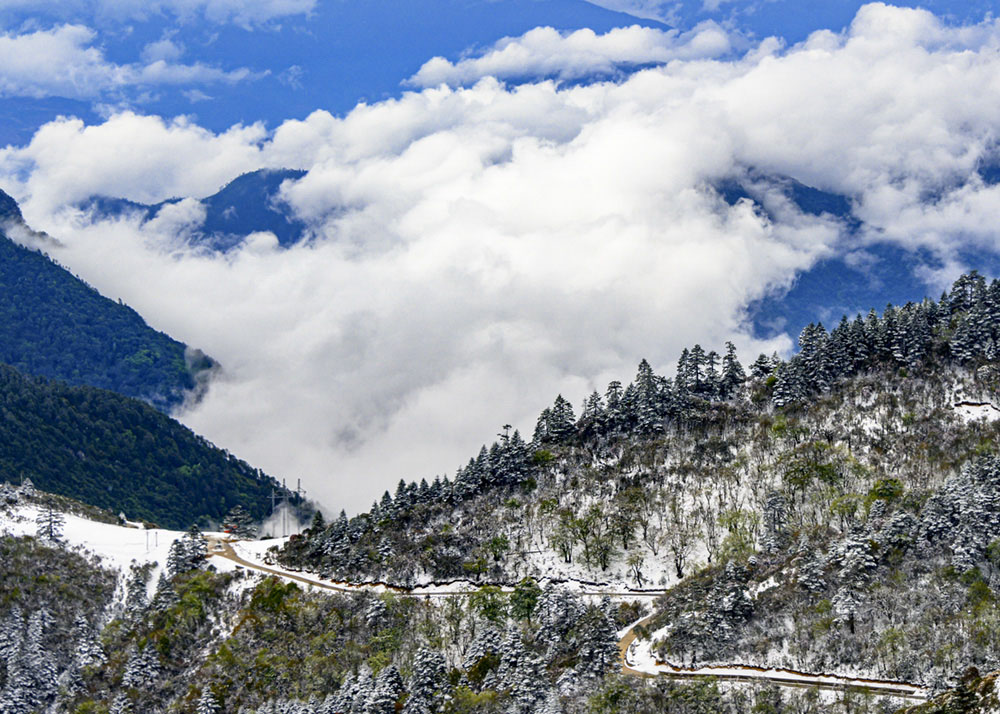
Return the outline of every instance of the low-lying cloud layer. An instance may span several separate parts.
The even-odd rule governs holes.
[[[226,370],[203,403],[180,417],[199,432],[280,477],[298,478],[329,507],[361,508],[398,480],[450,472],[507,422],[530,431],[538,411],[560,391],[574,402],[611,379],[628,379],[642,356],[663,370],[694,341],[716,350],[732,338],[747,362],[760,350],[789,349],[788,337],[764,345],[748,335],[745,306],[826,256],[844,253],[870,239],[929,249],[956,272],[964,247],[996,251],[1000,188],[983,183],[975,169],[994,154],[1000,119],[1000,26],[948,28],[928,13],[876,4],[863,7],[846,34],[822,32],[789,50],[770,40],[736,60],[678,59],[619,81],[566,87],[545,80],[511,87],[487,77],[466,88],[436,87],[357,109],[341,119],[322,111],[276,128],[238,127],[217,135],[190,123],[120,113],[98,127],[67,119],[45,126],[28,146],[0,151],[0,186],[22,199],[28,221],[66,243],[54,256],[107,294],[135,306],[153,325],[215,356]],[[143,227],[127,220],[94,222],[71,205],[94,193],[150,202],[177,195],[203,197],[242,172],[264,167],[307,169],[305,178],[285,184],[282,195],[315,235],[309,243],[281,251],[270,234],[254,235],[242,250],[221,256],[188,249],[182,235],[200,215],[196,201],[184,202]],[[769,218],[744,201],[730,207],[710,188],[714,182],[749,170],[785,176],[850,196],[866,228],[851,241],[833,217],[804,215],[778,198]],[[548,77],[560,70],[530,65]]]

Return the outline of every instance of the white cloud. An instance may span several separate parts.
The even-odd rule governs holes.
[[[65,242],[53,255],[107,294],[134,305],[155,326],[215,356],[227,371],[202,404],[181,418],[196,430],[278,476],[302,479],[310,492],[331,506],[362,507],[398,480],[451,471],[508,421],[529,430],[538,411],[560,391],[574,401],[612,379],[628,379],[641,356],[663,370],[694,341],[715,349],[732,338],[747,361],[760,349],[788,348],[788,339],[762,345],[747,334],[744,307],[825,256],[864,249],[845,242],[835,221],[803,215],[776,199],[773,222],[742,202],[730,208],[708,189],[710,182],[750,167],[851,196],[871,238],[937,251],[950,271],[959,267],[958,249],[970,245],[997,252],[998,191],[973,176],[978,160],[994,148],[1000,125],[1000,29],[994,24],[949,30],[925,12],[870,5],[844,34],[820,33],[787,51],[770,42],[738,60],[678,60],[618,82],[561,88],[551,81],[509,88],[490,78],[464,89],[434,88],[357,109],[341,119],[320,111],[268,133],[258,125],[215,134],[188,122],[121,114],[96,127],[65,119],[45,126],[27,147],[0,150],[0,186],[23,200],[27,220]],[[279,251],[271,235],[258,233],[247,248],[220,257],[187,250],[175,238],[200,216],[198,202],[186,202],[142,228],[127,220],[94,224],[68,206],[93,192],[152,202],[172,196],[204,197],[240,173],[262,167],[307,168],[304,179],[284,185],[283,196],[317,235],[309,244]]]
[[[174,42],[171,36],[167,34],[159,40],[148,44],[143,49],[142,54],[142,58],[145,62],[150,63],[157,61],[173,62],[179,60],[184,53],[185,49],[182,44]]]
[[[672,26],[679,25],[677,15],[683,4],[682,0],[586,0],[592,4],[606,9],[631,15],[643,19],[654,20]]]
[[[572,80],[596,75],[607,76],[625,68],[680,59],[695,59],[722,56],[731,50],[728,34],[714,23],[707,22],[685,33],[634,26],[614,29],[600,35],[587,28],[568,33],[561,33],[550,27],[536,28],[517,38],[503,38],[480,56],[466,58],[454,63],[442,57],[436,57],[426,62],[408,82],[412,86],[468,85],[484,77],[523,79],[530,77],[553,77],[563,80]]]
[[[173,63],[163,56],[164,45],[153,51],[147,64],[120,65],[107,60],[102,50],[95,46],[96,33],[90,28],[80,25],[62,25],[49,30],[40,30],[18,34],[0,34],[0,96],[24,96],[37,97],[56,96],[91,99],[129,87],[139,87],[166,84],[182,84],[235,83],[255,76],[249,70],[240,69],[229,72],[199,63],[186,65]],[[151,59],[158,51],[160,58]]]
[[[159,16],[170,15],[184,22],[195,22],[203,19],[218,24],[233,23],[248,29],[281,18],[309,14],[316,7],[316,0],[4,0],[0,5],[0,12],[29,11],[36,15],[41,13],[60,18],[88,17],[95,20],[142,21]]]

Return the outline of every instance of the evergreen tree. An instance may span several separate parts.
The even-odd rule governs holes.
[[[761,380],[765,379],[771,375],[776,367],[776,363],[769,357],[765,354],[761,353],[751,366],[751,378]]]
[[[154,611],[159,612],[163,612],[167,610],[178,602],[179,598],[171,580],[168,579],[165,572],[161,572],[157,581],[157,585],[151,605]]]
[[[243,539],[252,539],[256,537],[257,528],[254,525],[254,520],[250,513],[241,505],[238,504],[231,509],[223,520],[222,530],[227,533],[236,538]]]
[[[373,688],[366,705],[365,714],[395,714],[396,704],[404,690],[402,679],[395,665],[389,665],[381,670],[375,680]]]
[[[613,620],[606,611],[598,607],[590,606],[582,616],[577,624],[579,644],[579,663],[576,668],[577,674],[585,679],[599,680],[616,667],[619,659],[616,628]]]
[[[168,553],[167,566],[169,572],[172,576],[200,568],[204,564],[207,554],[207,541],[197,526],[192,525],[184,536],[175,540],[172,544]]]
[[[126,591],[125,608],[128,613],[133,616],[142,612],[147,604],[147,590],[146,586],[148,577],[148,570],[143,568],[133,561],[131,565],[126,585]]]
[[[620,433],[624,427],[624,417],[621,403],[623,392],[621,383],[616,380],[609,383],[604,397],[605,401],[605,427],[608,434],[613,435]]]
[[[838,574],[840,585],[832,601],[834,609],[842,621],[846,621],[852,635],[855,631],[856,616],[865,602],[865,590],[871,574],[877,564],[872,554],[870,542],[860,533],[849,537],[841,543],[837,555],[840,566]]]
[[[788,506],[785,497],[779,492],[774,491],[768,494],[764,509],[764,533],[762,544],[765,552],[772,554],[777,552],[783,545],[784,531],[787,521]]]
[[[65,524],[65,516],[51,504],[46,504],[41,507],[36,519],[36,536],[40,539],[54,543],[61,542],[63,534],[63,528]]]
[[[412,674],[409,684],[409,695],[403,709],[403,714],[435,714],[440,711],[448,688],[444,656],[439,652],[423,647],[417,651],[414,661]]]
[[[218,701],[210,688],[206,685],[202,690],[196,706],[196,714],[218,714],[220,707]]]
[[[663,421],[659,408],[660,402],[656,377],[649,363],[644,358],[640,363],[634,384],[635,398],[635,410],[636,426],[640,434],[650,435],[662,432],[663,428]]]
[[[559,394],[551,408],[547,432],[549,440],[558,443],[564,443],[571,439],[575,431],[575,418],[571,404]]]
[[[124,693],[120,693],[115,696],[112,702],[111,706],[109,710],[109,714],[132,714],[133,710],[132,703],[128,696]]]
[[[160,669],[159,659],[152,644],[148,643],[143,649],[133,648],[128,658],[123,676],[122,683],[127,688],[145,689],[155,683],[159,675]]]
[[[724,399],[731,399],[737,395],[739,390],[747,379],[746,374],[736,354],[736,349],[732,342],[726,342],[726,354],[723,359],[722,364],[722,371],[720,383],[720,396]]]

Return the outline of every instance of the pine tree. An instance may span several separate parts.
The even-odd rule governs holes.
[[[550,440],[556,443],[564,443],[570,440],[575,432],[575,416],[570,402],[558,395],[551,409],[547,432]]]
[[[602,396],[595,390],[585,401],[576,429],[584,440],[592,440],[605,431],[606,423],[606,418]]]
[[[814,594],[822,593],[826,590],[827,586],[824,576],[825,568],[822,560],[812,557],[805,556],[801,558],[801,563],[797,570],[797,581],[798,585],[808,592]]]
[[[707,356],[700,344],[696,344],[690,351],[689,356],[688,369],[688,373],[690,381],[690,391],[696,395],[704,397],[706,389],[706,360]]]
[[[254,519],[250,514],[243,506],[238,504],[231,509],[223,520],[222,529],[227,533],[236,538],[243,539],[252,539],[256,537],[257,530],[254,524]]]
[[[776,366],[775,362],[765,354],[761,353],[751,366],[751,378],[758,380],[763,380],[771,376]]]
[[[18,501],[18,493],[9,482],[4,482],[0,487],[0,505],[15,505]]]
[[[77,643],[74,658],[75,667],[81,668],[104,663],[107,659],[96,633],[83,615],[78,615],[75,622],[73,640]]]
[[[65,518],[61,512],[57,510],[50,504],[45,504],[41,508],[36,518],[36,536],[40,539],[53,543],[59,543],[62,539],[63,529],[65,522]]]
[[[202,567],[207,555],[207,542],[198,527],[193,524],[186,534],[172,543],[168,554],[167,567],[171,576],[187,572]]]
[[[764,534],[762,540],[763,549],[770,554],[776,553],[783,546],[784,532],[787,521],[788,506],[784,495],[777,491],[773,491],[768,494],[764,508]]]
[[[0,663],[5,664],[6,684],[0,694],[0,714],[25,714],[33,705],[32,681],[24,656],[24,619],[19,607],[15,604],[0,628]]]
[[[339,714],[353,711],[353,704],[357,689],[357,679],[349,673],[342,682],[336,693],[327,698],[332,700],[329,708],[332,714]]]
[[[210,688],[206,685],[202,690],[196,706],[196,714],[218,714],[220,707],[218,701]]]
[[[808,396],[808,390],[801,369],[801,360],[796,356],[790,361],[779,366],[775,374],[776,380],[772,397],[772,401],[776,407],[785,407],[805,400]]]
[[[567,653],[570,647],[569,635],[586,610],[581,599],[571,592],[551,584],[544,589],[535,609],[535,616],[538,626],[535,635],[535,642],[546,649],[546,659],[550,660],[559,653]]]
[[[109,714],[132,714],[133,710],[131,701],[125,693],[119,693],[114,699],[109,710]]]
[[[723,359],[722,366],[722,371],[720,383],[720,396],[724,399],[731,399],[735,397],[747,378],[746,374],[736,355],[736,348],[732,342],[726,342],[726,354]]]
[[[605,429],[607,434],[612,435],[620,433],[624,428],[624,417],[621,407],[621,401],[623,392],[621,383],[616,380],[610,382],[604,395],[605,403]]]
[[[149,572],[133,561],[130,568],[130,573],[126,585],[126,592],[125,607],[126,611],[132,615],[137,615],[147,606],[147,590],[146,585]]]
[[[636,425],[640,434],[649,435],[663,432],[663,421],[659,409],[659,397],[656,377],[649,363],[644,358],[640,363],[634,384]]]
[[[748,620],[753,613],[753,603],[746,591],[746,587],[748,580],[748,574],[745,568],[730,561],[726,565],[722,581],[715,597],[715,605],[717,613],[721,616],[719,623],[723,628],[729,629],[735,624]]]
[[[564,711],[561,699],[559,695],[558,689],[553,688],[548,692],[539,714],[564,714]]]
[[[537,656],[527,653],[522,653],[518,660],[518,667],[512,672],[510,684],[510,703],[508,711],[514,714],[534,714],[543,703],[549,686],[547,681],[544,662]]]
[[[616,628],[613,619],[601,607],[590,606],[585,612],[577,624],[579,643],[579,663],[576,668],[579,676],[597,681],[617,666],[619,657]]]
[[[144,689],[150,687],[157,680],[160,670],[159,658],[150,642],[142,649],[133,648],[127,660],[122,682],[125,687],[129,688]]]
[[[847,622],[851,633],[855,632],[856,615],[861,609],[865,601],[865,590],[871,574],[875,569],[877,564],[873,556],[870,542],[860,533],[849,537],[841,543],[837,553],[840,569],[838,573],[840,585],[832,601],[834,610],[841,619]]]
[[[395,707],[404,690],[402,679],[395,665],[389,665],[381,670],[377,676],[365,710],[366,714],[395,714]]]
[[[403,709],[403,714],[436,714],[442,707],[448,684],[446,676],[445,661],[443,654],[425,647],[418,650],[414,660],[413,671],[409,684],[409,695]]]
[[[29,618],[22,651],[23,663],[23,672],[27,674],[27,680],[31,682],[27,698],[32,705],[37,705],[46,701],[56,693],[58,671],[52,654],[48,652],[43,643],[44,630],[51,622],[51,617],[45,608],[33,612]]]
[[[173,585],[172,581],[168,579],[165,572],[161,572],[157,581],[157,585],[151,605],[153,610],[157,612],[163,612],[169,609],[179,601],[179,597]]]

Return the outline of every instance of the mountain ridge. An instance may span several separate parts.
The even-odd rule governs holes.
[[[162,411],[169,411],[189,399],[195,399],[217,365],[209,356],[149,327],[143,318],[130,307],[102,296],[98,291],[63,268],[39,249],[29,248],[11,237],[17,234],[28,235],[36,245],[54,244],[54,238],[33,231],[24,221],[16,201],[0,191],[0,360],[28,373],[111,390],[149,402]]]

